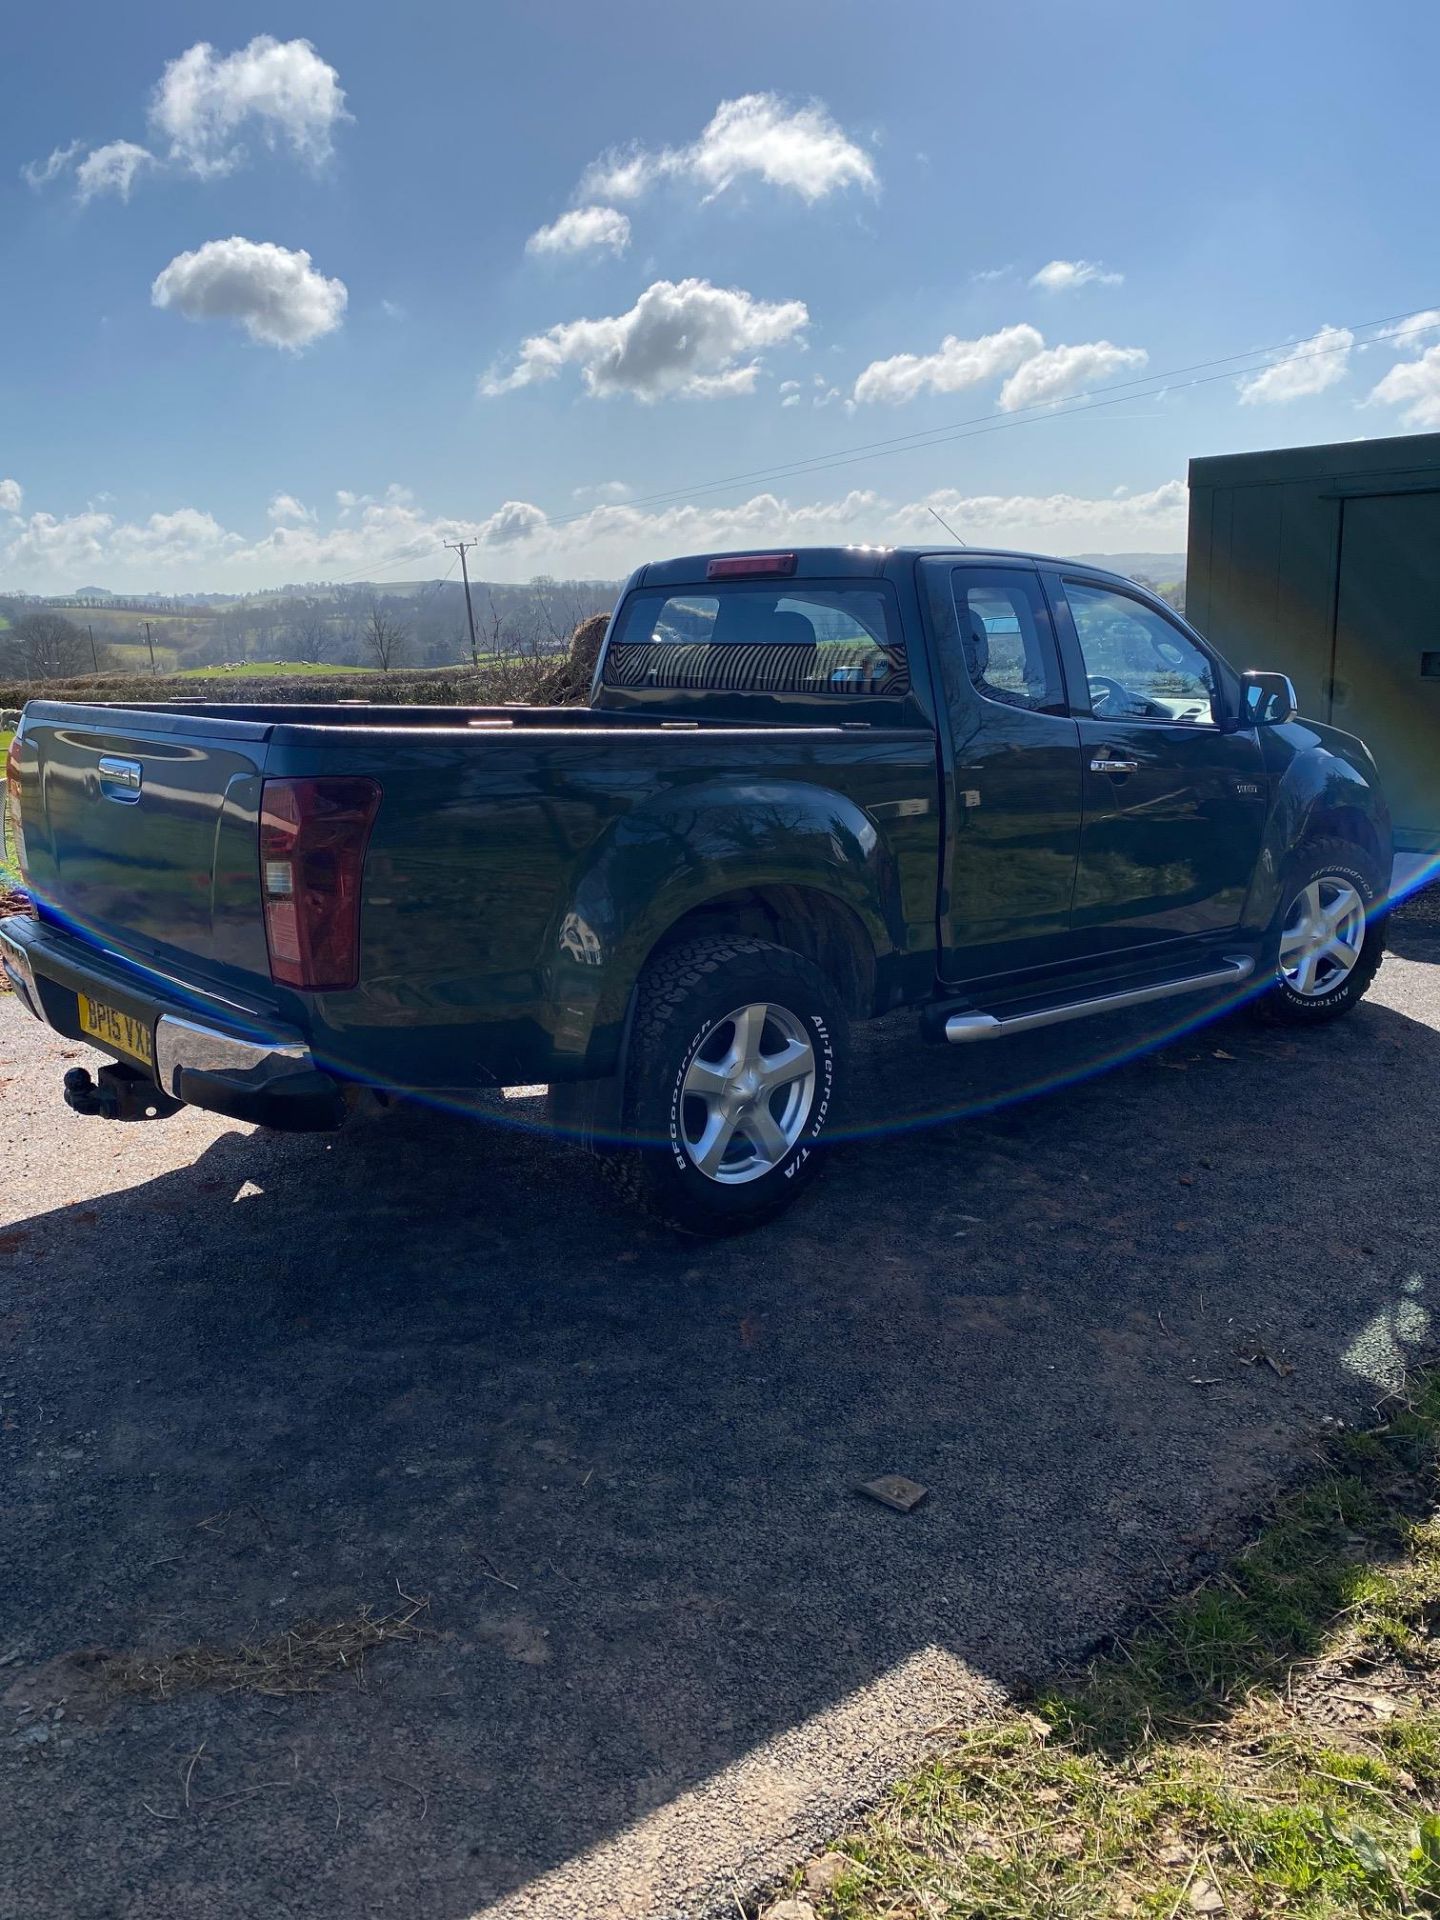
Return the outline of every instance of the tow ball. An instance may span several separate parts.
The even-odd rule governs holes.
[[[86,1068],[73,1068],[65,1073],[63,1082],[65,1103],[78,1114],[122,1121],[143,1121],[168,1117],[178,1111],[182,1103],[163,1093],[150,1078],[138,1070],[117,1063],[102,1067],[95,1079]]]

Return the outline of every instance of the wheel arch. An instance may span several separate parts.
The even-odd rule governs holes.
[[[843,900],[819,887],[787,883],[768,883],[729,889],[690,907],[661,932],[642,959],[641,970],[661,953],[685,941],[711,934],[748,934],[797,953],[821,968],[836,986],[848,1014],[859,1019],[869,1017],[875,1010],[878,957],[871,935],[858,914]]]

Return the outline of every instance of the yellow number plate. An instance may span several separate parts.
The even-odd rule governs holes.
[[[78,998],[80,1024],[84,1032],[107,1048],[124,1054],[153,1069],[153,1048],[151,1031],[147,1026],[118,1010],[80,994]]]

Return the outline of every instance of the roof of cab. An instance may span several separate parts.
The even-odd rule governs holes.
[[[707,583],[707,566],[711,560],[793,553],[796,559],[793,571],[783,575],[757,573],[756,578],[774,584],[789,580],[853,578],[874,578],[923,558],[962,558],[967,562],[1024,562],[1078,571],[1091,576],[1120,580],[1126,578],[1109,570],[1055,556],[999,548],[928,546],[889,547],[870,545],[822,547],[793,547],[778,543],[767,547],[701,553],[646,563],[630,578],[629,587]],[[743,581],[744,575],[733,575],[729,578]]]

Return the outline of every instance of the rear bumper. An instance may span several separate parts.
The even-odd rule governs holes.
[[[161,1090],[179,1101],[244,1121],[290,1131],[332,1130],[342,1123],[346,1107],[340,1082],[319,1069],[300,1034],[223,1003],[179,981],[134,966],[53,925],[24,918],[0,919],[0,964],[17,1000],[29,1013],[59,1033],[134,1064],[118,1051],[103,1048],[80,1028],[77,995],[83,993],[132,1017],[151,1034],[154,1080]]]

